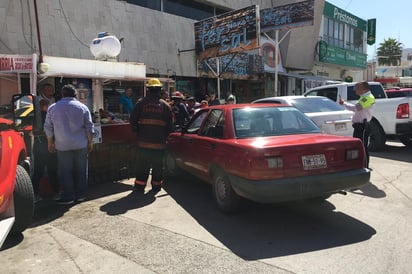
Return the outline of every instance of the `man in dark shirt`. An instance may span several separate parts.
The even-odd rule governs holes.
[[[148,81],[147,88],[147,96],[137,103],[134,108],[130,120],[131,126],[137,134],[136,171],[136,176],[134,185],[135,191],[144,192],[150,169],[152,169],[152,191],[160,191],[163,183],[163,160],[166,147],[166,140],[168,136],[173,130],[172,112],[170,106],[165,100],[161,99],[160,95],[162,84],[157,78],[153,78]]]

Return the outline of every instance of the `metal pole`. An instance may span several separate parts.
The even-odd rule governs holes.
[[[217,97],[220,101],[220,66],[219,57],[216,57],[216,61],[217,73],[216,72],[217,76]]]
[[[275,33],[275,73],[274,90],[274,96],[277,96],[278,92],[278,65],[279,59],[278,61],[279,45],[278,39],[279,37],[279,30],[276,30]]]

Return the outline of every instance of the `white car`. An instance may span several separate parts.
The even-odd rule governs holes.
[[[294,106],[305,114],[314,121],[317,126],[325,133],[346,136],[353,136],[353,131],[351,119],[353,115],[352,111],[347,110],[342,106],[326,97],[320,96],[312,96],[308,97],[302,96],[280,96],[278,97],[272,97],[262,98],[254,101],[251,103],[272,103],[285,104]]]

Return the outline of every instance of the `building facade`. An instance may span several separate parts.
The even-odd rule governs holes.
[[[199,74],[199,63],[196,57],[194,23],[215,15],[257,4],[261,10],[296,3],[296,1],[284,0],[271,1],[267,0],[255,1],[240,0],[198,1],[157,0],[145,1],[133,0],[125,1],[109,0],[67,1],[53,0],[31,1],[15,1],[9,0],[0,2],[0,22],[2,26],[0,40],[0,54],[11,55],[29,55],[36,53],[41,59],[41,55],[85,59],[94,59],[90,49],[90,42],[101,32],[110,32],[120,39],[122,49],[116,60],[120,62],[136,62],[145,64],[147,77],[169,78],[175,80],[175,86],[169,87],[200,98],[205,94],[216,91],[218,85],[215,77],[206,77]],[[332,80],[340,81],[346,79],[361,80],[366,66],[366,21],[351,14],[322,0],[313,0],[313,25],[279,30],[279,62],[283,65],[276,78],[273,72],[264,71],[257,76],[248,79],[230,78],[222,78],[219,84],[221,91],[220,96],[223,100],[228,92],[236,94],[239,102],[244,102],[265,96],[274,95],[275,79],[278,79],[276,95],[301,94],[306,88],[322,84]],[[17,79],[1,70],[0,89],[5,90],[23,91],[31,88],[24,75]],[[273,40],[275,36],[275,31],[270,31],[265,34]],[[37,2],[37,10],[33,5]]]

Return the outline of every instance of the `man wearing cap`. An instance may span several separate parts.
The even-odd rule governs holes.
[[[185,103],[184,102],[184,98],[183,94],[179,91],[176,91],[172,93],[173,107],[172,109],[174,117],[174,124],[179,127],[183,127],[188,120],[189,122],[190,116]]]
[[[135,190],[139,192],[144,192],[150,171],[152,168],[152,178],[151,185],[154,192],[160,191],[163,183],[163,160],[166,147],[166,140],[168,136],[173,130],[173,124],[171,108],[167,102],[161,98],[161,93],[162,83],[156,78],[151,78],[147,84],[147,96],[145,97],[136,104],[131,114],[130,123],[133,129],[137,133],[136,170],[136,176],[134,186]]]

